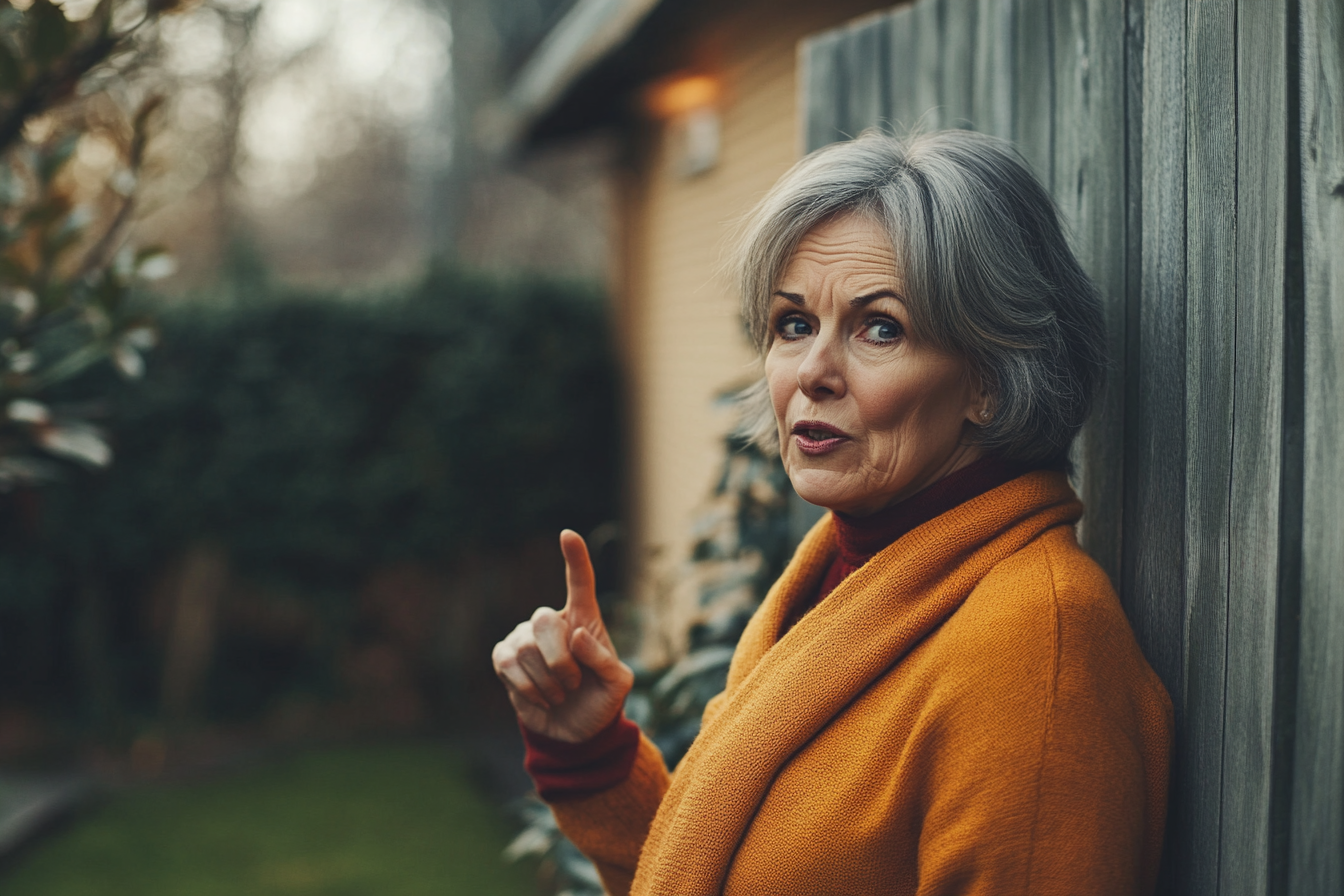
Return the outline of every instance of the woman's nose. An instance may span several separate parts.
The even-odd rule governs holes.
[[[807,354],[798,368],[798,380],[800,388],[808,397],[814,400],[827,396],[838,397],[845,393],[845,384],[839,346],[835,344],[835,340],[823,333],[812,341]]]

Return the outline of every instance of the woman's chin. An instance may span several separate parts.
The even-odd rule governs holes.
[[[791,482],[796,493],[806,502],[830,510],[843,510],[859,496],[854,495],[851,488],[846,488],[844,482],[836,481],[842,477],[831,471],[811,469],[803,469],[790,474]]]

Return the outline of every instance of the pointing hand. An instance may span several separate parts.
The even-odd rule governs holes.
[[[597,601],[593,570],[584,539],[573,530],[564,530],[559,537],[566,564],[567,600],[562,611],[542,607],[493,648],[492,662],[523,725],[532,731],[566,742],[584,742],[598,733],[618,715],[633,682],[633,673],[618,657],[607,632]]]

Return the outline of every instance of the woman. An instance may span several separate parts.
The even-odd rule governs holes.
[[[764,361],[765,381],[747,398],[757,440],[777,445],[793,486],[805,500],[831,510],[810,532],[752,620],[735,653],[726,688],[706,709],[700,736],[671,776],[654,746],[620,715],[633,676],[616,656],[597,610],[586,550],[576,533],[562,533],[570,596],[563,611],[542,608],[495,648],[494,661],[529,741],[529,768],[567,835],[596,863],[609,892],[648,894],[1138,894],[1153,890],[1163,830],[1172,721],[1169,697],[1143,658],[1108,579],[1077,545],[1072,527],[1083,511],[1066,479],[1067,455],[1103,370],[1101,317],[1095,291],[1068,249],[1050,199],[1008,144],[964,130],[899,140],[873,134],[811,154],[787,173],[751,215],[739,260],[744,315]]]

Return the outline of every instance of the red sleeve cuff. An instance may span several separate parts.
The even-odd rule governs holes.
[[[605,728],[589,740],[579,743],[561,741],[534,732],[519,724],[526,750],[524,765],[542,798],[549,802],[590,796],[620,784],[629,776],[637,754],[640,735],[639,727],[620,714]]]

